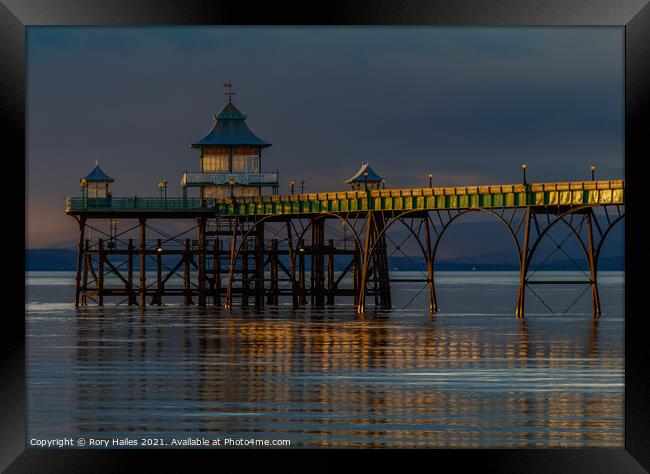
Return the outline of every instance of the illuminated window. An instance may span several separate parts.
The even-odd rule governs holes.
[[[245,172],[245,158],[247,157],[240,155],[234,155],[232,158],[232,172],[235,173],[240,173]]]
[[[243,197],[256,196],[260,195],[260,188],[258,187],[246,187],[242,186],[240,187],[234,187],[233,191],[233,195],[236,197]]]
[[[259,173],[259,160],[258,156],[247,156],[246,159],[246,172],[251,173]]]
[[[257,155],[253,156],[249,155],[234,155],[232,159],[232,173],[259,173],[259,158]]]
[[[201,168],[202,172],[210,173],[215,172],[228,172],[228,161],[229,151],[227,147],[213,146],[207,146],[203,148]]]
[[[230,186],[219,186],[215,187],[203,187],[203,198],[221,198],[230,197]]]
[[[228,155],[206,155],[204,154],[202,162],[202,172],[210,173],[213,172],[228,172]]]
[[[88,187],[88,191],[87,197],[92,198],[102,198],[107,197],[107,190],[108,186],[107,183],[89,183]]]

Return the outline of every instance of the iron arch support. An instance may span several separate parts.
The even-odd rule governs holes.
[[[564,215],[561,219],[562,223],[564,223],[571,231],[573,233],[585,254],[586,258],[589,259],[589,250],[585,244],[582,238],[579,234],[570,223],[566,222],[565,217]]]
[[[411,234],[415,239],[422,252],[424,257],[428,259],[427,254],[425,247],[422,244],[419,237],[411,227],[404,222],[401,216],[396,218],[395,219],[400,221],[409,231]],[[427,218],[428,220],[428,216],[427,214]]]
[[[477,208],[469,208],[467,209],[459,210],[459,213],[450,218],[450,220],[443,226],[442,230],[438,233],[432,254],[435,255],[436,249],[441,237],[451,223],[459,217],[470,212],[483,211],[487,212],[498,218],[498,219],[506,228],[513,239],[514,242],[519,255],[521,251],[520,245],[514,232],[506,220],[501,216],[492,210],[491,209]],[[395,222],[395,221],[403,219],[407,215],[424,212],[420,210],[416,210],[412,211],[408,211],[395,217],[385,225],[383,230],[378,234],[377,238],[380,238]],[[370,247],[370,254],[375,249],[376,242]],[[430,211],[425,211],[428,217]],[[417,238],[417,235],[413,234]]]
[[[569,209],[557,215],[555,219],[549,223],[542,231],[539,231],[532,246],[528,249],[521,249],[526,252],[526,257],[522,260],[520,268],[520,281],[518,302],[516,312],[517,317],[524,318],[524,306],[525,290],[527,286],[527,276],[529,266],[541,242],[551,229],[560,222],[568,226],[576,237],[586,254],[589,265],[590,277],[589,275],[592,292],[592,302],[594,318],[600,317],[600,305],[599,300],[593,251],[593,243],[591,233],[591,219],[593,216],[593,205],[584,205]],[[588,211],[587,217],[589,248],[586,248],[582,239],[578,233],[565,219],[566,216],[584,211]]]
[[[564,222],[563,218],[568,215],[591,208],[593,206],[581,206],[569,210],[564,212],[560,214],[542,230],[536,238],[535,241],[528,252],[526,266],[527,267],[535,253],[541,241],[551,228],[553,228],[556,224],[560,222]]]
[[[514,242],[516,247],[518,256],[522,255],[521,254],[521,246],[514,231],[510,225],[503,216],[497,213],[493,210],[488,208],[482,209],[484,208],[479,208],[480,211],[484,211],[489,213],[496,217],[505,227],[508,231]],[[515,208],[516,211],[519,208]]]
[[[395,222],[399,221],[404,225],[415,238],[420,248],[425,259],[430,259],[432,267],[431,274],[432,286],[436,286],[433,282],[433,268],[435,265],[435,259],[440,241],[445,232],[456,219],[470,212],[484,211],[494,216],[505,226],[515,245],[517,253],[518,259],[521,259],[521,246],[514,231],[508,222],[500,215],[491,209],[477,208],[470,208],[461,210],[447,221],[437,233],[435,241],[429,255],[420,240],[411,227],[406,224],[403,220],[406,216],[423,212],[419,210],[408,211],[392,218],[384,227],[378,235],[368,251],[369,255],[372,254],[379,240]],[[366,275],[365,281],[360,282],[363,287],[367,284],[367,272],[361,272]],[[433,312],[437,312],[437,303],[432,301]],[[367,268],[369,258],[363,258],[363,265]],[[432,211],[425,211],[427,220],[430,220],[429,213]],[[435,289],[433,289],[431,294],[435,295]],[[361,312],[364,309],[360,308]]]
[[[484,211],[496,217],[505,227],[512,238],[516,248],[517,256],[518,260],[521,260],[521,246],[515,232],[507,221],[502,216],[490,209],[476,208],[478,209],[469,209],[469,210],[458,214],[448,221],[437,236],[432,252],[432,263],[433,267],[432,272],[432,276],[435,269],[435,261],[439,244],[443,235],[453,222],[459,217],[470,211]],[[436,311],[437,309],[437,301],[436,303]]]
[[[407,211],[398,215],[399,216],[393,216],[391,220],[385,224],[383,228],[377,235],[375,241],[371,245],[368,252],[371,255],[375,249],[377,243],[380,238],[386,233],[389,228],[399,220],[403,219],[405,216],[413,214],[424,213],[428,215],[428,211],[418,210],[410,210],[412,211]],[[368,229],[365,230],[368,231]]]
[[[455,220],[461,216],[467,214],[468,212],[472,212],[472,210],[468,210],[460,213],[454,216],[442,227],[441,231],[437,234],[434,245],[432,249],[432,256],[431,254],[432,261],[435,265],[435,255],[436,257],[438,247],[442,237],[446,231]]]
[[[366,287],[368,279],[368,268],[370,257],[373,253],[378,243],[390,227],[405,216],[415,214],[421,214],[427,211],[417,210],[411,210],[401,213],[396,216],[394,211],[392,212],[393,216],[389,221],[384,224],[382,228],[375,237],[374,241],[370,242],[369,232],[371,232],[371,223],[373,220],[373,211],[367,211],[368,220],[368,224],[365,230],[367,247],[364,250],[361,261],[361,272],[360,291],[356,311],[362,315],[365,311],[365,301]],[[383,219],[385,216],[385,211],[374,211],[381,213]]]
[[[323,219],[328,216],[337,218],[344,222],[348,226],[352,232],[357,248],[361,249],[361,243],[360,238],[358,233],[351,224],[349,220],[341,215],[329,212],[321,212],[317,217],[313,218],[311,222],[304,228],[300,234],[296,236],[296,250],[299,242],[304,239],[304,237],[308,230],[312,227],[312,223],[318,220]],[[296,252],[292,252],[292,264],[295,269],[295,264]],[[294,276],[291,278],[295,280]]]
[[[351,224],[349,220],[341,215],[329,212],[320,212],[317,217],[313,218],[311,222],[303,229],[299,236],[297,236],[297,241],[302,240],[307,232],[312,226],[312,222],[315,221],[320,220],[328,216],[337,218],[341,220],[349,227],[352,232],[356,242],[359,247],[360,245],[360,238],[358,233]]]
[[[626,216],[624,213],[622,215],[617,217],[611,224],[609,224],[607,228],[601,237],[601,238],[595,252],[595,258],[596,266],[600,256],[601,250],[607,236],[613,227]]]

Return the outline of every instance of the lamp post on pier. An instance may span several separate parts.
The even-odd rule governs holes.
[[[110,244],[112,248],[116,248],[117,246],[117,227],[119,222],[118,219],[111,219],[112,236],[110,240]]]
[[[367,171],[363,173],[365,184],[365,188],[366,194],[368,191],[368,178],[369,174]]]
[[[234,186],[236,182],[234,178],[232,176],[230,179],[229,177],[228,183],[230,187],[230,197],[233,198],[234,198]]]
[[[432,173],[428,173],[429,184],[429,188],[432,188],[432,181],[433,175]]]
[[[527,164],[523,163],[521,166],[523,173],[523,183],[526,187],[528,185],[526,175]]]
[[[163,201],[166,205],[167,193],[167,180],[159,180],[158,185],[160,192],[161,208],[163,205]],[[164,197],[164,202],[163,199],[163,195]]]
[[[595,181],[595,175],[596,167],[595,165],[591,165],[590,167],[591,173],[591,180],[594,181]]]
[[[304,178],[301,178],[300,182],[301,188],[301,194],[304,194],[305,180]]]
[[[294,191],[295,181],[291,180],[293,181],[290,181],[289,186],[290,184],[290,194],[293,195],[294,193]]]
[[[80,181],[81,192],[83,207],[87,207],[87,201],[88,183],[86,179],[82,178]]]

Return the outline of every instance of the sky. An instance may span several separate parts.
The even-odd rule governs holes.
[[[306,192],[345,190],[345,182],[366,159],[387,181],[387,187],[427,186],[427,173],[434,173],[434,186],[513,183],[521,180],[520,164],[526,162],[529,182],[590,179],[589,165],[596,165],[599,179],[622,179],[624,175],[624,31],[618,27],[439,28],[435,27],[27,27],[27,150],[26,243],[29,248],[68,247],[78,238],[76,222],[65,214],[65,196],[79,196],[79,181],[97,162],[113,179],[112,196],[157,196],[157,180],[169,179],[169,196],[180,196],[181,172],[199,170],[199,153],[188,145],[204,137],[213,125],[212,117],[225,105],[223,83],[231,80],[235,85],[234,104],[248,116],[247,123],[256,135],[274,145],[264,151],[263,171],[280,170],[281,192],[288,192],[288,181],[306,179]]]

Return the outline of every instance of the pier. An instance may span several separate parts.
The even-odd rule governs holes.
[[[161,306],[172,297],[186,305],[260,308],[290,303],[295,309],[307,305],[321,307],[348,302],[362,315],[371,300],[378,309],[392,308],[391,284],[397,282],[421,283],[428,296],[429,314],[438,312],[434,271],[438,246],[447,229],[460,217],[468,213],[486,213],[503,225],[510,236],[519,264],[519,289],[513,315],[523,319],[528,291],[541,300],[534,289],[535,285],[563,284],[582,285],[590,291],[594,319],[602,315],[598,287],[598,263],[602,248],[611,229],[625,217],[624,180],[595,180],[595,166],[591,167],[591,181],[528,183],[524,164],[522,183],[479,186],[434,187],[429,173],[429,186],[387,190],[386,181],[366,163],[346,182],[352,190],[322,193],[305,193],[303,180],[298,194],[291,180],[289,194],[279,195],[279,171],[262,172],[263,151],[272,145],[253,134],[244,121],[248,118],[232,102],[234,84],[225,82],[227,102],[215,119],[210,133],[189,146],[200,151],[200,171],[181,173],[182,197],[167,197],[167,180],[159,181],[159,197],[115,197],[108,188],[115,181],[97,165],[81,182],[81,196],[66,198],[66,213],[77,220],[79,231],[75,302],[76,308],[93,303],[103,306],[107,298],[126,305]],[[544,239],[553,241],[556,251],[562,251],[569,237],[577,240],[589,266],[582,280],[535,280],[530,264]],[[392,278],[388,259],[397,252],[410,259],[403,249],[403,242],[394,242],[389,231],[398,228],[414,241],[426,268],[421,278]],[[556,241],[549,231],[559,226],[568,230],[565,239]],[[271,194],[263,194],[263,188],[270,188]],[[155,272],[153,282],[147,272]]]
[[[457,218],[469,212],[487,212],[507,229],[520,261],[519,292],[514,314],[524,318],[526,289],[539,284],[586,284],[591,288],[593,316],[601,315],[597,278],[598,260],[605,240],[611,229],[624,218],[624,180],[590,181],[479,186],[357,190],[340,192],[222,198],[172,198],[70,197],[66,203],[66,213],[77,220],[80,234],[75,304],[80,307],[92,302],[103,306],[105,296],[123,297],[129,305],[161,305],[167,296],[181,296],[185,304],[212,305],[225,307],[278,305],[282,298],[288,298],[295,308],[309,304],[318,307],[335,304],[340,297],[351,297],[356,311],[364,314],[370,297],[378,308],[391,308],[390,285],[393,280],[389,272],[386,240],[388,229],[402,225],[417,242],[426,263],[429,309],[431,314],[438,312],[434,269],[437,248],[444,233]],[[589,267],[588,279],[572,281],[544,281],[529,278],[529,265],[541,241],[553,226],[565,226],[584,250]],[[160,228],[166,220],[187,221],[187,229],[179,235],[172,235]],[[122,221],[133,220],[133,225],[119,234],[105,231],[115,219]],[[106,275],[113,273],[122,284],[119,288],[105,286]],[[176,274],[183,279],[183,288],[167,288],[166,284]],[[327,236],[325,223],[340,222],[340,232]],[[342,257],[349,261],[343,270],[335,271],[333,259]],[[126,240],[123,235],[136,229],[140,238]],[[157,272],[154,282],[147,281],[146,270]],[[163,257],[176,259],[174,266],[163,265]],[[92,240],[85,237],[89,230],[102,237]],[[347,275],[353,284],[345,288],[342,282]],[[139,276],[134,280],[134,263],[137,259]]]

